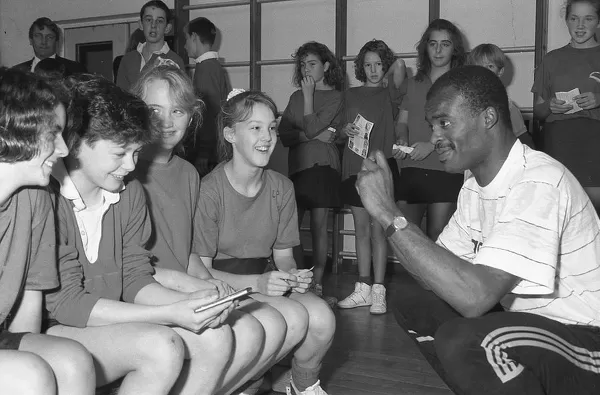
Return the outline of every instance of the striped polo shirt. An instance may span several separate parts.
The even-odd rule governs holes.
[[[566,323],[600,326],[600,221],[587,195],[576,179],[563,165],[544,153],[533,150],[516,140],[506,161],[492,182],[484,187],[478,185],[473,175],[468,170],[458,201],[458,208],[449,223],[440,236],[437,243],[463,259],[475,264],[485,265],[513,274],[521,279],[511,292],[502,299],[501,304],[509,311],[534,313]]]

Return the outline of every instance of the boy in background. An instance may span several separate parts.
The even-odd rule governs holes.
[[[507,60],[506,56],[498,46],[486,43],[477,46],[468,54],[467,64],[481,66],[489,69],[501,78],[504,73]],[[534,149],[533,139],[531,135],[527,130],[521,112],[515,103],[509,97],[509,108],[513,134],[523,143]]]
[[[145,42],[139,43],[136,50],[126,53],[121,60],[117,74],[117,85],[124,90],[128,91],[137,80],[146,67],[152,67],[158,58],[172,59],[181,69],[185,69],[185,65],[181,57],[171,50],[165,40],[165,34],[168,34],[172,28],[172,14],[170,10],[164,2],[160,0],[151,0],[142,7],[140,13],[140,27],[144,34]]]
[[[186,144],[185,158],[196,166],[201,176],[206,175],[218,162],[217,153],[217,127],[216,120],[221,108],[221,105],[225,100],[230,89],[226,73],[219,61],[218,53],[213,50],[217,30],[214,24],[206,18],[200,17],[191,21],[184,29],[186,37],[185,47],[189,57],[195,59],[194,85],[196,92],[206,104],[206,111],[203,118],[203,123],[197,135],[192,137],[192,142]]]

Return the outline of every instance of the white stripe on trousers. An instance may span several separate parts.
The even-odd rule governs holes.
[[[501,327],[488,334],[480,344],[485,350],[487,359],[501,381],[504,383],[518,376],[525,369],[522,365],[510,359],[504,350],[522,346],[542,348],[558,354],[577,367],[595,373],[600,373],[600,351],[591,351],[571,344],[555,334],[546,330],[534,327],[523,326]]]

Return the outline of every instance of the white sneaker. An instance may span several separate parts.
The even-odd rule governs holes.
[[[374,284],[372,287],[371,297],[372,295],[372,304],[370,308],[370,314],[384,314],[387,312],[386,297],[386,288],[381,284]]]
[[[370,306],[372,303],[372,297],[371,286],[365,283],[360,282],[356,282],[354,292],[344,299],[338,303],[338,307],[347,309],[359,307],[364,306]]]
[[[297,389],[292,380],[286,388],[286,394],[289,395],[329,395],[320,387],[320,379],[316,383],[302,391],[302,392]]]

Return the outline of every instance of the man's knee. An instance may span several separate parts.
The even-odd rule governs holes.
[[[436,353],[441,362],[444,367],[452,367],[454,371],[457,366],[470,362],[465,359],[465,354],[474,347],[478,347],[481,341],[474,330],[472,319],[462,317],[454,319],[443,324],[436,332],[434,337]]]

